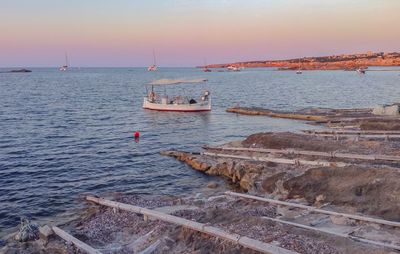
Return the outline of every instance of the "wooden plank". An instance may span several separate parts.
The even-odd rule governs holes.
[[[256,115],[272,117],[277,118],[282,118],[299,120],[312,121],[327,121],[327,119],[325,116],[317,115],[311,115],[296,113],[283,112],[273,111],[265,109],[245,108],[239,108],[235,107],[237,108],[229,108],[225,111],[227,112],[234,113],[248,115]]]
[[[366,135],[375,134],[386,134],[384,135],[391,134],[400,134],[400,131],[396,130],[346,130],[340,129],[342,130],[303,130],[304,133],[317,134],[362,134]]]
[[[298,150],[289,148],[287,149],[276,149],[254,148],[228,147],[204,147],[204,149],[220,150],[229,151],[237,151],[256,152],[261,153],[284,154],[304,155],[309,156],[316,156],[334,158],[356,159],[365,160],[379,160],[396,161],[400,161],[400,156],[382,155],[373,155],[353,154],[347,153],[329,152],[331,153],[325,152],[314,151]]]
[[[161,241],[159,238],[158,240],[145,249],[138,253],[141,254],[150,254],[154,252],[161,243]]]
[[[97,250],[83,242],[74,237],[66,232],[55,226],[53,226],[52,229],[54,232],[56,234],[63,239],[68,242],[72,242],[76,247],[85,252],[89,254],[102,254],[101,252]]]
[[[205,152],[201,154],[203,155],[217,157],[227,158],[231,158],[247,160],[262,161],[267,162],[271,162],[284,164],[299,165],[321,166],[328,167],[330,166],[335,167],[343,167],[349,165],[347,164],[342,162],[338,162],[316,161],[312,161],[297,159],[273,158],[275,157],[265,157],[245,156],[239,155],[225,154],[215,153]]]
[[[306,135],[310,135],[322,137],[348,137],[352,138],[357,137],[367,138],[386,139],[399,139],[400,137],[400,135],[390,134],[386,135],[382,134],[355,134],[328,134],[310,133],[305,133]]]
[[[252,195],[237,193],[229,191],[225,192],[226,195],[234,196],[244,198],[251,199],[274,204],[287,206],[299,208],[314,212],[331,215],[344,217],[356,220],[363,221],[391,226],[398,227],[400,227],[400,222],[391,221],[380,219],[369,217],[358,215],[342,213],[326,210],[321,209],[310,206],[299,204],[283,201],[276,200],[267,198],[264,198]]]
[[[305,229],[322,232],[325,233],[351,239],[356,241],[375,245],[387,248],[395,249],[396,250],[400,250],[400,246],[385,243],[371,240],[354,236],[346,234],[344,234],[332,231],[325,229],[318,228],[301,224],[293,222],[286,221],[274,218],[266,217],[264,216],[263,218],[271,221],[278,222],[284,224],[302,228]]]
[[[188,228],[192,229],[199,232],[207,234],[226,240],[234,242],[247,248],[262,252],[263,253],[278,254],[292,254],[297,253],[292,251],[273,245],[256,240],[252,239],[251,238],[251,242],[245,239],[242,239],[243,237],[237,234],[233,234],[226,232],[221,229],[215,227],[209,226],[205,224],[196,222],[175,216],[156,211],[149,209],[131,205],[113,201],[95,197],[87,196],[86,200],[102,205],[113,207],[119,209],[141,214],[148,216],[153,217],[160,220],[165,221]]]

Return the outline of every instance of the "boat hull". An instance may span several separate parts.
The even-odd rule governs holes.
[[[164,111],[183,112],[200,112],[211,111],[211,101],[206,102],[202,103],[190,104],[165,104],[155,103],[149,102],[146,97],[144,100],[143,107],[145,109],[160,111]]]

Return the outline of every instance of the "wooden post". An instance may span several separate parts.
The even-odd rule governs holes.
[[[83,242],[74,237],[66,232],[55,226],[53,226],[52,229],[54,232],[56,234],[63,239],[68,242],[72,242],[76,247],[85,252],[89,254],[102,254],[101,252],[95,249]]]
[[[217,237],[226,240],[234,242],[247,248],[265,253],[274,254],[292,254],[297,253],[277,246],[276,246],[253,239],[252,239],[235,234],[228,233],[216,227],[208,226],[205,224],[196,222],[175,216],[149,209],[131,205],[113,201],[95,197],[87,196],[86,200],[102,205],[112,207],[116,207],[120,209],[146,215],[160,220],[165,221],[179,225],[190,229]]]

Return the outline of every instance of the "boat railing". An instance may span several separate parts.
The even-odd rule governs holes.
[[[209,95],[205,96],[202,96],[196,100],[197,99],[186,97],[188,96],[178,96],[171,98],[165,95],[164,96],[160,96],[156,94],[155,96],[148,96],[144,97],[144,101],[147,102],[157,104],[161,104],[166,105],[170,104],[175,105],[200,105],[202,106],[207,105],[211,103],[211,99]]]

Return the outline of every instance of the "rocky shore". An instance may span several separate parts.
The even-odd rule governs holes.
[[[186,163],[195,169],[210,175],[222,176],[231,182],[237,184],[242,190],[260,195],[272,195],[276,198],[283,199],[294,199],[303,198],[310,204],[315,204],[319,202],[327,202],[333,205],[343,206],[343,209],[381,217],[390,220],[400,221],[400,216],[398,212],[400,208],[400,172],[397,167],[397,163],[373,162],[349,159],[341,159],[340,162],[346,162],[349,166],[341,167],[335,167],[333,162],[331,167],[314,167],[307,165],[291,165],[251,160],[244,160],[231,158],[207,156],[176,151],[168,151],[163,153]],[[233,143],[224,145],[230,147],[253,148],[300,149],[310,151],[338,152],[358,154],[373,154],[384,151],[389,155],[399,155],[397,142],[389,144],[383,141],[362,140],[355,142],[349,139],[338,141],[292,133],[259,133],[251,136],[239,143]],[[222,151],[216,148],[210,148],[206,150],[213,152],[218,151],[218,154],[241,155],[248,155],[257,158],[269,155],[252,151],[248,152],[243,151],[233,152]],[[274,158],[292,158],[314,161],[319,161],[324,159],[316,156],[274,155]],[[338,158],[325,158],[326,161],[338,162]]]
[[[321,125],[333,129],[347,129],[368,131],[366,130],[375,131],[400,131],[399,105],[397,104],[386,106],[381,106],[374,108],[341,109],[319,108],[309,108],[293,111],[280,111],[255,107],[232,107],[225,110],[230,113],[259,116],[265,116],[277,118],[282,118],[305,121],[310,124],[315,125]],[[378,112],[379,113],[373,112],[382,107],[383,108],[394,108],[393,112],[387,114]]]
[[[400,53],[392,52],[394,53],[388,53],[380,52],[378,53],[368,52],[363,54],[348,54],[318,57],[306,57],[302,58],[285,60],[259,61],[238,62],[222,64],[212,64],[205,66],[208,68],[227,68],[228,66],[232,66],[248,68],[263,67],[275,67],[281,70],[296,70],[300,69],[305,70],[355,70],[358,68],[365,68],[369,66],[400,66]]]
[[[121,203],[117,208],[89,202],[79,217],[69,222],[59,223],[58,227],[95,249],[97,253],[261,253],[235,240],[227,240],[189,227],[190,223],[200,223],[202,229],[209,227],[220,235],[228,234],[255,244],[263,243],[288,253],[341,253],[394,254],[400,251],[400,140],[397,136],[400,124],[397,117],[372,115],[372,109],[307,109],[294,112],[281,112],[257,108],[236,108],[231,112],[305,120],[314,125],[323,125],[331,129],[305,131],[301,133],[256,133],[243,140],[232,142],[216,147],[204,147],[199,154],[188,151],[163,151],[162,155],[172,157],[207,175],[218,176],[225,180],[219,182],[211,181],[196,194],[176,196],[147,196],[115,194],[108,198]],[[53,225],[36,227],[33,223],[29,230],[37,229],[28,241],[22,241],[21,233],[7,236],[1,240],[0,253],[84,253],[77,245],[62,239],[51,230]],[[128,205],[133,205],[140,211],[149,209],[160,214],[158,219],[140,213],[125,210]],[[168,222],[161,219],[164,215],[176,215]],[[182,224],[170,223],[184,218],[189,221]]]
[[[160,197],[114,196],[115,200],[143,207],[167,211],[179,217],[216,226],[228,232],[243,235],[287,249],[300,253],[390,253],[381,249],[355,242],[349,239],[322,234],[276,223],[265,219],[281,217],[293,218],[300,214],[300,211],[290,210],[260,202],[235,198],[224,195],[215,195],[222,192],[215,190],[214,195],[200,194],[186,198]],[[155,220],[145,220],[142,215],[108,208],[91,206],[85,210],[81,218],[65,225],[59,225],[81,240],[103,253],[252,253],[259,253],[236,244],[213,237],[179,226]],[[54,235],[50,235],[48,238],[24,243],[17,242],[11,238],[7,240],[7,245],[1,249],[2,253],[84,253],[70,243],[66,242]],[[318,221],[322,218],[314,217],[312,221]],[[341,220],[334,223],[346,223]]]

